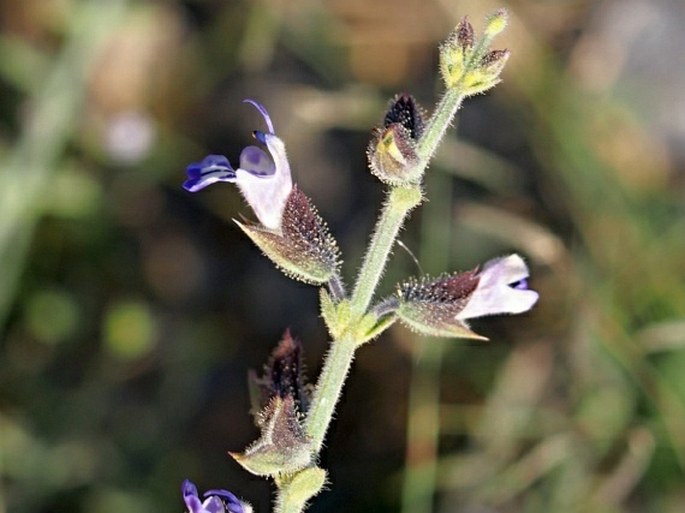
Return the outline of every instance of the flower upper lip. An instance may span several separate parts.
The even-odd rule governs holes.
[[[187,191],[196,192],[216,182],[224,182],[235,183],[254,211],[262,225],[270,229],[279,230],[284,207],[292,188],[291,174],[284,143],[276,136],[272,120],[263,105],[251,99],[247,99],[243,101],[252,105],[261,113],[268,128],[268,133],[257,130],[253,132],[255,139],[266,147],[269,153],[256,146],[247,146],[241,151],[239,167],[234,169],[227,158],[221,155],[209,155],[200,162],[190,164],[187,168],[188,178],[183,185]]]
[[[264,106],[257,102],[251,99],[245,99],[242,103],[248,103],[254,106],[263,116],[269,130],[269,133],[275,134],[275,130],[271,119],[267,111]]]

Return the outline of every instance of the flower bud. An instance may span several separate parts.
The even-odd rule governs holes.
[[[445,85],[448,89],[458,88],[464,95],[469,96],[483,92],[491,88],[499,82],[499,76],[510,54],[505,50],[487,51],[493,38],[505,28],[507,23],[507,15],[505,10],[501,9],[487,19],[487,24],[482,38],[476,45],[473,28],[466,18],[462,19],[445,43],[440,48],[440,69]]]
[[[509,50],[492,50],[484,55],[479,61],[479,65],[465,75],[463,79],[464,94],[473,95],[485,92],[496,85],[501,81],[500,75],[510,55]]]
[[[417,169],[418,157],[416,151],[416,143],[423,134],[425,124],[424,119],[424,111],[410,94],[402,93],[395,96],[390,102],[383,121],[383,127],[375,130],[367,152],[370,168],[373,174],[386,184],[399,185],[418,180],[421,176]]]
[[[500,33],[506,28],[508,21],[508,14],[506,10],[502,8],[497,11],[486,19],[486,27],[484,31],[485,37],[492,39]]]
[[[387,128],[394,123],[398,123],[408,130],[410,139],[417,142],[423,134],[425,123],[424,119],[425,115],[423,110],[418,104],[412,95],[406,93],[402,93],[395,96],[391,101],[385,114],[383,126]]]
[[[461,19],[455,30],[456,41],[461,48],[465,51],[473,47],[474,39],[474,29],[471,23],[469,22],[466,16]]]
[[[506,50],[492,50],[484,55],[481,60],[481,68],[486,72],[496,77],[498,77],[504,67],[510,56],[510,51]]]
[[[293,398],[295,410],[300,414],[306,414],[309,406],[311,391],[305,379],[302,358],[302,345],[300,341],[292,337],[288,329],[281,340],[273,351],[266,366],[262,377],[258,377],[253,371],[250,375],[251,396],[253,411],[259,412],[268,405],[272,398],[277,396],[283,399],[289,396]]]
[[[327,282],[338,270],[340,264],[337,243],[330,234],[326,225],[308,199],[297,187],[293,186],[292,190],[286,201],[281,221],[280,231],[269,229],[264,226],[235,221],[238,225],[269,258],[287,275],[304,282],[318,285]]]
[[[469,53],[471,47],[466,45],[459,41],[459,32],[458,27],[450,36],[445,43],[440,46],[439,61],[439,67],[445,86],[449,89],[453,88],[458,84],[465,72]]]

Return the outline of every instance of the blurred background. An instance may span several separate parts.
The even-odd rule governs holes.
[[[470,0],[288,1],[0,0],[0,512],[183,512],[179,485],[186,476],[203,488],[226,488],[252,502],[258,512],[270,511],[271,484],[244,473],[225,451],[239,451],[258,436],[248,412],[247,368],[260,369],[287,326],[303,342],[311,382],[318,373],[328,340],[317,311],[317,289],[287,280],[241,234],[230,218],[253,215],[232,186],[216,186],[194,195],[181,190],[186,164],[211,152],[228,155],[233,162],[263,121],[242,99],[251,97],[265,104],[287,146],[296,181],[314,201],[342,246],[347,280],[353,278],[383,195],[381,186],[366,170],[365,150],[372,128],[380,123],[388,99],[401,90],[413,93],[429,112],[440,95],[436,47],[464,14],[481,30],[485,15],[502,6],[510,10],[511,25],[494,45],[513,52],[501,84],[490,93],[468,100],[425,178],[428,201],[412,217],[401,239],[427,273],[466,269],[513,250],[526,255],[541,300],[529,315],[474,321],[474,329],[492,339],[486,343],[425,339],[397,326],[359,352],[322,460],[332,484],[312,505],[312,512],[494,513],[521,512],[681,512],[685,510],[685,84],[685,6],[680,0]],[[397,247],[382,290],[419,271],[410,253]]]

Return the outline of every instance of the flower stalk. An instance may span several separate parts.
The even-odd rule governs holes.
[[[423,111],[411,95],[403,93],[393,98],[381,128],[375,130],[368,152],[370,171],[388,186],[387,195],[350,296],[339,274],[339,253],[336,242],[308,198],[292,182],[284,143],[275,133],[274,125],[263,105],[247,99],[263,117],[269,132],[254,131],[255,138],[267,151],[250,145],[241,152],[239,167],[233,168],[226,156],[212,155],[188,167],[187,191],[195,192],[215,182],[235,183],[261,223],[240,222],[239,226],[267,256],[290,277],[321,287],[321,312],[333,341],[312,394],[301,370],[301,347],[287,332],[273,355],[266,376],[259,378],[253,373],[256,396],[255,421],[263,435],[243,453],[229,453],[252,474],[273,478],[278,490],[275,502],[275,513],[300,513],[326,483],[326,472],[316,465],[357,349],[398,320],[421,334],[485,339],[470,330],[466,321],[472,317],[528,311],[538,299],[537,293],[527,289],[528,268],[518,255],[495,259],[472,271],[411,279],[397,286],[396,294],[372,306],[376,291],[399,233],[410,212],[423,202],[422,181],[426,168],[466,97],[485,91],[496,85],[509,53],[505,50],[489,50],[493,38],[506,26],[506,12],[499,11],[489,18],[483,36],[476,43],[472,26],[464,17],[441,49],[441,71],[446,90],[427,123],[423,119]],[[185,484],[183,493],[190,513],[245,513],[250,507],[225,491],[209,491],[202,503],[193,484]]]

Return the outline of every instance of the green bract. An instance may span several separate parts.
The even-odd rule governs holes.
[[[294,472],[310,465],[312,458],[312,452],[310,443],[299,425],[299,419],[292,397],[281,398],[277,396],[273,398],[265,410],[260,414],[262,418],[260,424],[262,436],[242,453],[229,453],[233,458],[248,471],[256,475],[265,476],[274,476],[284,473]]]
[[[417,279],[413,278],[399,285],[397,291],[399,306],[396,313],[402,322],[416,332],[431,336],[452,337],[479,339],[487,339],[470,330],[465,322],[457,318],[458,314],[464,309],[478,286],[479,278],[475,270],[464,273],[449,275],[445,274],[436,278],[424,277]]]

